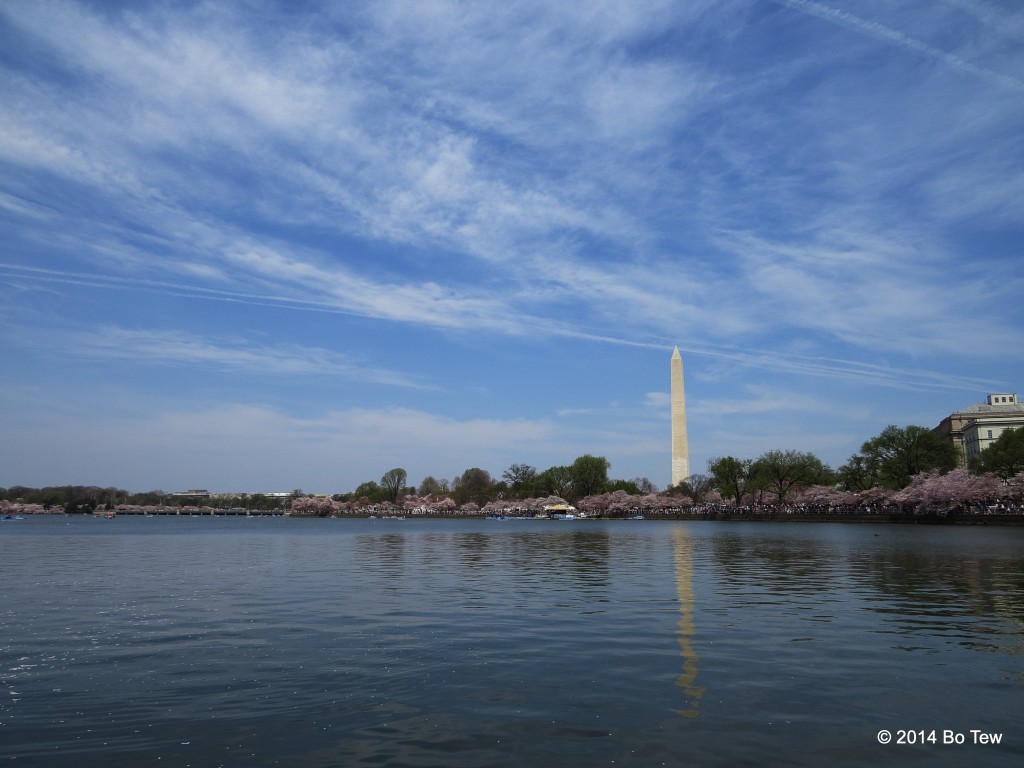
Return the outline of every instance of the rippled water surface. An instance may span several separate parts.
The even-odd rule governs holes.
[[[826,524],[600,521],[297,520],[277,518],[66,518],[61,515],[0,524],[0,762],[36,766],[615,766],[1023,765],[1024,752],[1024,530]],[[976,745],[971,730],[1002,735],[1000,744]],[[915,744],[896,744],[900,731],[915,731]],[[946,731],[964,736],[964,744],[942,744]],[[879,744],[881,729],[892,732],[893,744]]]

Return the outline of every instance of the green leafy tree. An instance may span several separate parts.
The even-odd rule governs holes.
[[[386,499],[392,503],[396,503],[399,495],[405,486],[407,478],[407,473],[405,469],[401,468],[393,468],[385,473],[381,478],[380,485],[384,492]]]
[[[613,493],[617,491],[623,491],[630,495],[637,495],[641,494],[641,489],[635,480],[626,480],[618,479],[607,483],[604,490],[608,493]]]
[[[834,478],[831,470],[817,457],[810,453],[804,453],[793,450],[770,450],[760,457],[752,464],[752,474],[759,487],[776,496],[778,505],[783,505],[788,495],[796,488],[827,484]]]
[[[1003,479],[1007,480],[1024,471],[1024,428],[1004,430],[996,440],[984,449],[972,464],[972,469],[979,473],[992,473]]]
[[[538,476],[538,487],[545,494],[567,498],[571,497],[573,486],[573,478],[571,466],[551,466]]]
[[[488,471],[475,467],[466,470],[456,481],[453,491],[453,500],[460,505],[471,501],[481,506],[487,503],[491,499],[493,480]]]
[[[881,484],[894,489],[901,489],[907,486],[915,475],[932,470],[946,472],[955,468],[957,463],[956,452],[952,442],[927,428],[913,425],[904,427],[889,425],[877,436],[865,442],[860,451],[865,470],[876,475]]]
[[[587,454],[577,458],[571,466],[572,488],[572,494],[577,500],[603,491],[608,482],[608,472],[611,463],[604,457],[597,457]]]
[[[372,503],[377,504],[387,500],[386,492],[374,481],[368,481],[361,484],[351,495],[353,499],[360,499],[365,498]]]
[[[741,505],[743,496],[754,489],[753,461],[749,459],[739,459],[731,456],[710,458],[707,463],[711,486],[715,489],[726,499],[734,499],[737,505]]]
[[[880,468],[876,462],[861,454],[852,455],[847,463],[840,467],[837,474],[838,480],[844,489],[851,492],[864,491],[881,486]]]

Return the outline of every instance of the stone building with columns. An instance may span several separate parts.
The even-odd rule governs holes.
[[[965,467],[1006,430],[1020,428],[1024,428],[1024,403],[1019,402],[1016,393],[997,393],[988,395],[985,402],[972,405],[951,414],[942,420],[933,431],[951,440],[957,450],[959,466]]]

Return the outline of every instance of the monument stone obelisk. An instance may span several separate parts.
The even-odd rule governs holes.
[[[671,388],[670,392],[671,412],[671,444],[672,448],[671,471],[671,484],[674,486],[690,477],[689,463],[686,412],[682,360],[678,347],[675,347],[671,360]]]

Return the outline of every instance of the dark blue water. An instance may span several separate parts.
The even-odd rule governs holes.
[[[36,518],[0,524],[0,763],[39,766],[734,766],[1021,765],[1024,757],[1024,530],[814,524],[555,521],[311,520],[256,518]],[[972,743],[983,734],[999,734],[1000,744]],[[891,731],[893,743],[879,744],[881,729]]]

